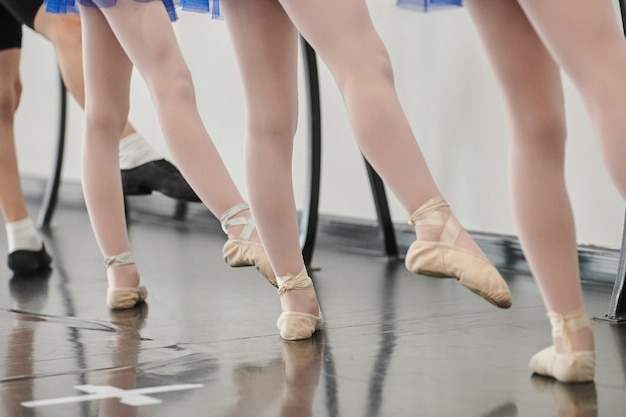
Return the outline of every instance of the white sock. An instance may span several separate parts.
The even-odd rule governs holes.
[[[17,250],[25,250],[38,251],[42,249],[43,242],[31,218],[29,217],[19,221],[8,223],[5,225],[8,241],[8,252],[11,253]]]
[[[119,152],[120,169],[131,169],[149,162],[164,158],[138,133],[134,133],[120,140]]]

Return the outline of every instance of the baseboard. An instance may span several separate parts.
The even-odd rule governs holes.
[[[219,221],[200,203],[181,204],[158,194],[147,196],[126,198],[129,221],[153,223],[166,227],[186,228],[214,233],[222,233]],[[374,256],[385,256],[381,233],[376,222],[346,217],[320,214],[317,235],[316,246],[334,248],[341,251],[364,253]],[[529,274],[529,270],[516,236],[471,232],[473,237],[498,268],[524,274]],[[581,275],[584,280],[601,283],[613,284],[619,264],[619,250],[594,246],[580,245],[579,252]],[[58,206],[85,209],[81,185],[77,182],[65,181],[60,186]],[[41,203],[45,188],[45,179],[23,178],[22,183],[24,195],[29,204],[36,206]],[[404,224],[394,224],[395,233],[399,252],[403,257],[414,237],[412,226]]]

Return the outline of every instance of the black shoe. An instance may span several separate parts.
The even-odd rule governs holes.
[[[151,161],[134,168],[121,170],[123,190],[124,196],[149,195],[155,190],[171,198],[191,202],[200,202],[199,198],[189,185],[177,168],[165,159]]]
[[[9,254],[7,258],[7,264],[10,269],[19,274],[27,274],[42,270],[49,268],[52,261],[52,259],[46,251],[45,247],[42,243],[42,247],[40,251],[24,250],[17,250]]]

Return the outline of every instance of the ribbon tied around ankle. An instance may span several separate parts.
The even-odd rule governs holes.
[[[277,276],[277,282],[279,286],[278,293],[281,297],[286,291],[297,289],[304,289],[309,288],[313,286],[312,281],[308,275],[305,267],[298,275],[291,275],[291,274],[281,277]]]
[[[113,266],[120,265],[133,264],[135,263],[131,256],[130,252],[125,252],[118,255],[107,257],[104,258],[104,264],[106,268]]]
[[[567,315],[563,315],[552,312],[548,312],[548,316],[552,326],[552,335],[554,338],[559,337],[561,338],[567,355],[569,359],[570,366],[576,362],[576,356],[574,353],[572,342],[569,336],[571,332],[574,332],[590,325],[589,319],[583,309]]]

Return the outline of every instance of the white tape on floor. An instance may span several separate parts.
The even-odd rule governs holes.
[[[148,394],[194,389],[203,387],[203,384],[176,384],[174,385],[169,385],[127,390],[122,389],[111,386],[81,385],[75,386],[74,388],[88,394],[83,395],[64,397],[54,399],[40,400],[22,402],[21,404],[25,407],[31,408],[70,403],[90,401],[104,399],[119,398],[121,403],[132,406],[141,406],[161,403],[163,401],[148,396]]]

